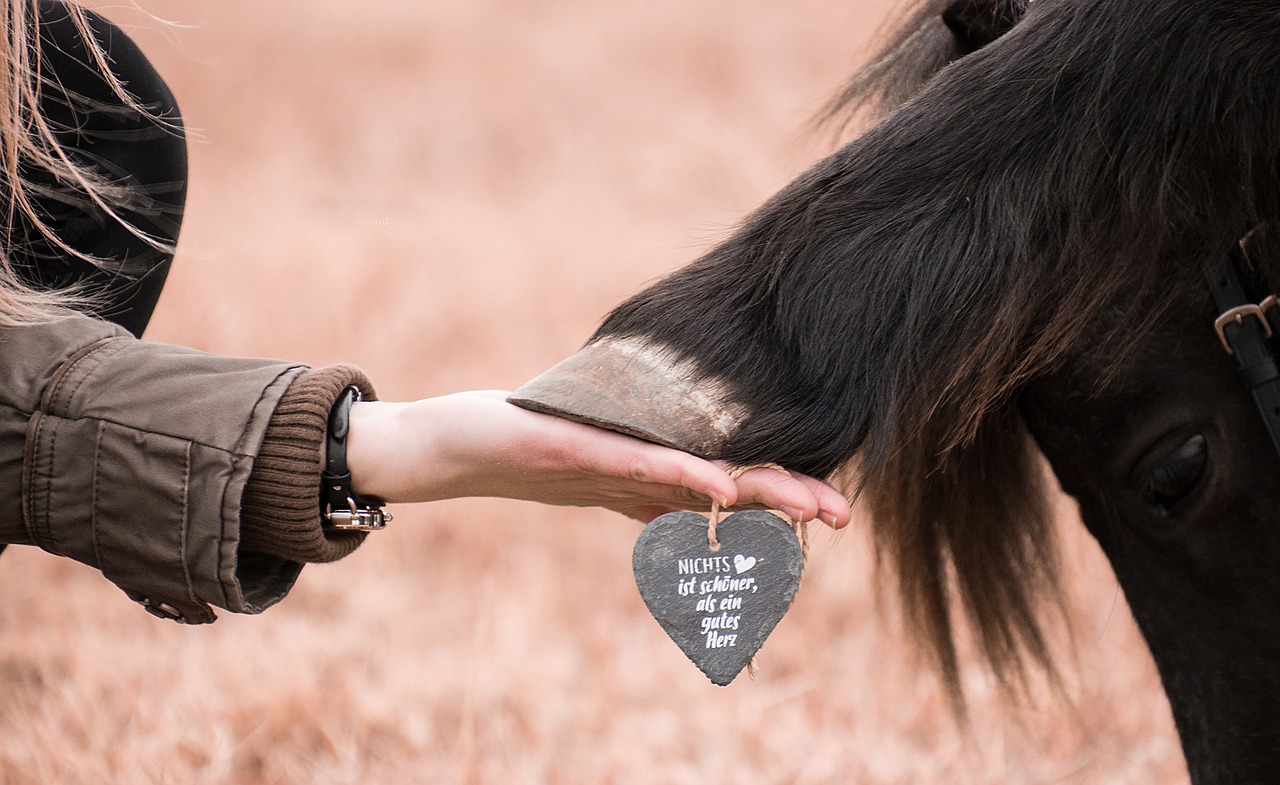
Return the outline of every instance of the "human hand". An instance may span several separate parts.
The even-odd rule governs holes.
[[[505,402],[506,391],[482,391],[456,394],[406,403],[363,401],[352,405],[347,458],[355,492],[395,502],[414,502],[466,497],[507,497],[556,505],[604,507],[644,521],[671,510],[708,508],[714,499],[723,507],[759,507],[781,510],[797,521],[818,518],[837,529],[847,524],[850,514],[848,502],[840,493],[819,480],[765,468],[751,469],[732,480],[723,463],[706,461],[688,454],[595,427],[521,409]]]

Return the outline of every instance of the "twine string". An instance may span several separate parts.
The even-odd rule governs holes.
[[[713,500],[712,507],[708,521],[708,545],[711,551],[719,551],[720,544],[717,538],[717,528],[721,514],[721,508],[718,501]]]
[[[708,546],[713,551],[719,551],[720,543],[717,536],[717,528],[719,524],[722,512],[720,504],[713,500],[712,506],[708,522]],[[794,519],[782,512],[778,511],[794,530],[800,542],[802,553],[802,559],[807,560],[809,549],[809,533],[808,524]],[[773,463],[765,463],[746,466],[735,467],[728,472],[730,478],[735,480],[747,471],[758,468],[765,468],[780,472],[788,477],[792,476],[790,472],[780,465]],[[748,677],[753,680],[756,678],[757,669],[755,658],[751,657],[747,664]]]
[[[717,529],[723,511],[718,501],[713,500],[712,506],[708,522],[708,544],[711,551],[719,551],[720,543],[717,536]],[[794,530],[800,542],[803,556],[807,559],[809,548],[809,534],[807,524],[794,519],[782,512],[778,511]],[[741,466],[730,469],[728,473],[731,479],[735,480],[748,471],[759,468],[770,469],[791,477],[791,473],[783,467],[775,463],[762,463],[746,466]]]

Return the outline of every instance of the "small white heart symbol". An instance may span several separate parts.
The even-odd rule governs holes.
[[[756,564],[756,557],[746,557],[740,554],[734,557],[734,564],[737,574],[741,574],[752,569]]]

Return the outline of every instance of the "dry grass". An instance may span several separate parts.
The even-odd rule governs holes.
[[[893,615],[877,613],[865,531],[818,535],[797,603],[760,653],[758,678],[713,688],[647,618],[629,575],[634,524],[599,511],[555,511],[517,503],[472,501],[399,509],[395,527],[340,564],[308,568],[291,598],[259,619],[225,616],[213,627],[185,629],[150,618],[92,571],[25,548],[5,553],[0,571],[0,783],[842,783],[1167,783],[1186,779],[1166,700],[1111,573],[1064,503],[1076,633],[1075,655],[1064,646],[1070,696],[1018,711],[1001,703],[980,667],[965,667],[973,702],[972,726],[963,733],[951,722],[937,681],[913,662]],[[362,363],[388,399],[518,384],[576,348],[612,304],[653,277],[687,261],[825,148],[803,125],[860,56],[883,10],[834,0],[587,2],[580,0],[349,3],[344,0],[224,0],[199,5],[143,0],[147,9],[195,28],[165,28],[116,8],[168,76],[202,141],[193,146],[193,187],[179,260],[149,337],[220,352]]]

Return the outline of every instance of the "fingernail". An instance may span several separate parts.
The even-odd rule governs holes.
[[[803,519],[803,511],[796,508],[784,506],[780,508],[787,516],[794,520],[799,521]]]

